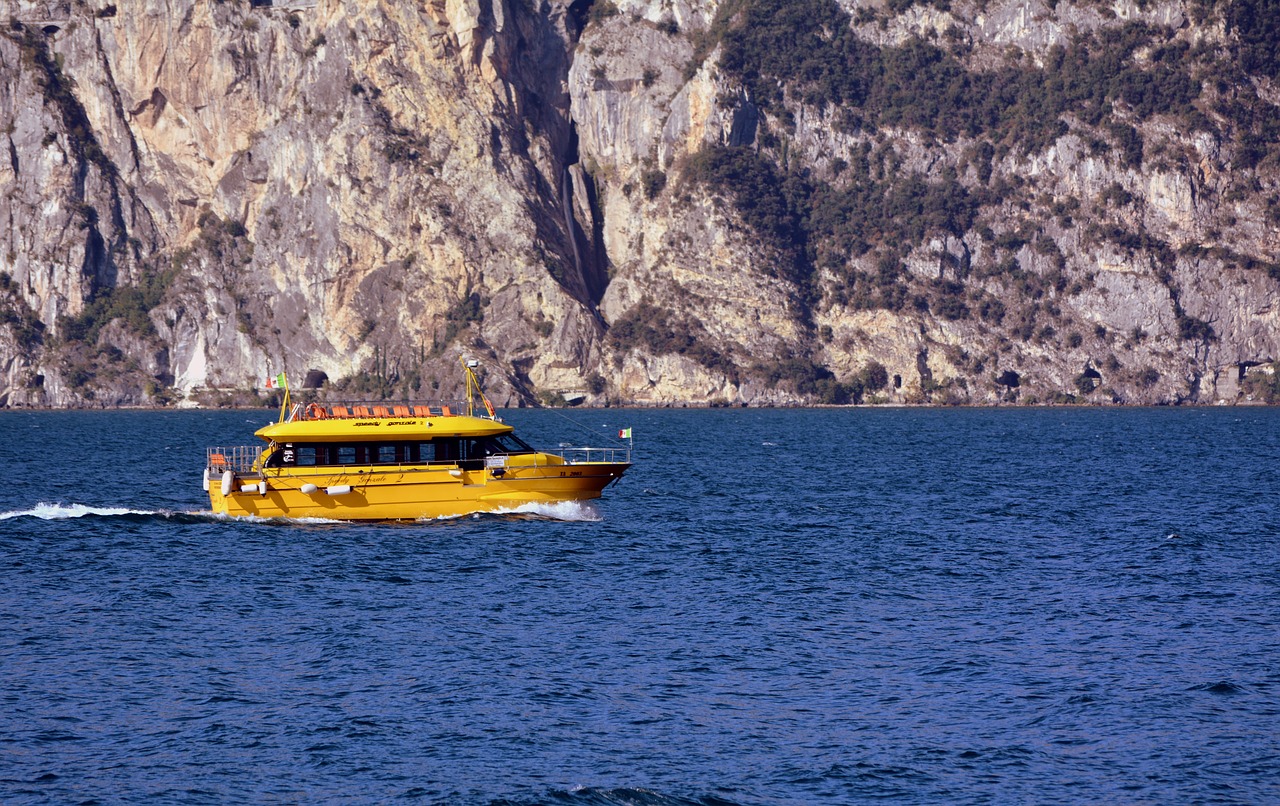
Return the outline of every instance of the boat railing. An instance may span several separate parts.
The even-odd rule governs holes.
[[[559,456],[569,464],[576,464],[592,462],[605,462],[610,463],[631,462],[631,449],[623,447],[567,447],[553,450],[548,452]]]
[[[207,448],[207,465],[211,472],[218,473],[229,470],[239,474],[253,472],[265,448],[257,445],[216,447]],[[540,452],[560,457],[566,464],[580,464],[593,462],[616,463],[631,463],[631,449],[624,447],[564,447]],[[486,464],[492,467],[506,466],[506,453],[488,457]],[[458,459],[400,464],[457,465]]]
[[[253,471],[255,464],[263,451],[265,447],[257,445],[247,446],[215,447],[207,448],[207,466],[212,472],[221,473],[226,470],[230,470],[236,473],[248,473]]]
[[[465,400],[389,401],[384,400],[374,401],[347,400],[322,402],[296,403],[292,405],[286,417],[286,422],[328,419],[377,419],[439,417],[468,415],[468,407]],[[488,412],[482,408],[473,408],[471,413],[475,416],[488,418]]]

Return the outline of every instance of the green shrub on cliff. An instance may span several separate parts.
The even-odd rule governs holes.
[[[870,360],[862,369],[857,377],[867,392],[877,392],[887,387],[889,383],[889,376],[886,367],[876,360]]]
[[[147,271],[136,285],[126,285],[101,289],[90,298],[79,315],[58,317],[58,332],[64,340],[89,344],[96,344],[101,329],[114,320],[120,320],[128,330],[139,336],[145,337],[156,336],[156,330],[149,313],[160,304],[179,270],[172,267],[163,271]]]
[[[809,359],[787,354],[770,361],[757,364],[754,368],[770,387],[781,386],[823,404],[839,405],[860,402],[863,391],[862,380],[856,377],[845,383],[838,382],[831,371]]]
[[[1267,76],[1273,79],[1280,79],[1280,3],[1275,0],[1233,0],[1226,4],[1226,23],[1237,38],[1236,53],[1240,64],[1247,72]]]
[[[616,349],[625,350],[641,348],[655,355],[683,355],[711,370],[721,373],[735,383],[739,380],[738,369],[731,359],[708,344],[709,338],[704,328],[697,322],[679,319],[669,310],[660,307],[643,298],[639,303],[624,314],[609,327],[608,340]]]
[[[1280,360],[1271,364],[1268,371],[1264,368],[1259,368],[1248,373],[1244,379],[1243,388],[1246,393],[1271,404],[1280,403]]]
[[[776,250],[781,258],[772,273],[794,283],[805,307],[813,294],[812,279],[816,268],[826,268],[845,281],[844,299],[855,307],[899,310],[910,304],[927,309],[926,298],[908,299],[896,252],[919,245],[934,234],[960,237],[972,227],[981,201],[959,182],[954,168],[944,168],[933,178],[894,169],[895,154],[859,152],[842,173],[842,187],[814,178],[807,170],[784,170],[766,153],[747,148],[708,146],[688,160],[683,177],[728,198],[743,221],[765,245]],[[849,270],[850,260],[874,250],[882,252],[889,262],[872,275]],[[947,318],[966,318],[969,310],[961,303],[945,303]]]
[[[1099,125],[1121,102],[1138,121],[1159,113],[1200,120],[1192,103],[1200,94],[1200,82],[1189,74],[1184,45],[1175,43],[1154,51],[1158,57],[1143,65],[1131,58],[1138,47],[1161,42],[1170,32],[1134,22],[1077,36],[1069,45],[1049,48],[1042,68],[1009,58],[998,70],[970,71],[951,50],[914,37],[899,45],[880,48],[855,36],[849,17],[834,0],[741,0],[723,5],[710,34],[723,45],[721,68],[748,88],[755,103],[784,119],[783,98],[817,107],[832,105],[840,109],[847,129],[908,127],[944,140],[981,137],[1028,152],[1041,150],[1066,131],[1065,116],[1069,113],[1090,125]],[[1262,54],[1266,47],[1260,39],[1254,52]]]
[[[746,223],[777,248],[788,249],[803,243],[804,233],[802,228],[803,212],[807,194],[788,197],[788,190],[794,190],[795,186],[785,186],[783,177],[771,159],[750,149],[713,146],[694,154],[686,167],[685,176],[728,194]]]
[[[8,273],[0,273],[0,327],[8,326],[17,344],[24,350],[28,352],[34,351],[43,341],[45,327],[36,314],[22,299],[17,285]]]

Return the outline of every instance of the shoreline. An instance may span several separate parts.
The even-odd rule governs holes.
[[[981,409],[986,410],[1073,409],[1254,408],[1274,408],[1280,404],[1254,400],[1242,400],[1230,402],[1178,402],[1131,404],[1123,403],[1069,403],[1039,402],[1032,404],[1007,403],[985,404],[912,403],[902,402],[839,404],[710,404],[685,401],[659,404],[634,402],[613,405],[549,406],[494,406],[501,411],[543,410],[552,411],[578,411],[700,409],[707,410],[734,409],[773,410],[868,409]],[[0,406],[0,416],[7,412],[153,412],[278,411],[278,406],[146,406],[141,405],[99,406],[9,406]]]

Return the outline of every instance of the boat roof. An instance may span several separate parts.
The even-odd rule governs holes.
[[[487,418],[463,415],[418,417],[408,416],[308,419],[297,419],[269,424],[254,433],[261,439],[278,443],[301,442],[359,442],[426,439],[446,437],[473,437],[497,435],[513,431],[512,426]]]

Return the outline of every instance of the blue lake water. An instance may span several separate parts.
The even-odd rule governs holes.
[[[597,504],[535,515],[478,517],[416,524],[361,525],[236,522],[210,518],[199,482],[206,444],[246,444],[271,412],[0,412],[0,802],[407,802],[483,804],[752,804],[996,802],[1278,803],[1280,790],[1280,410],[1182,408],[1146,410],[614,410],[505,413],[534,445],[606,443],[619,426],[634,426],[639,464]]]

